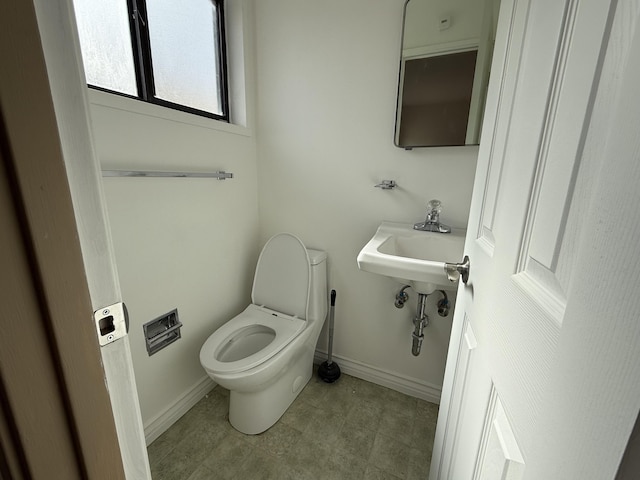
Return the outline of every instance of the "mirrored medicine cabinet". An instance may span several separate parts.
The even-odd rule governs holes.
[[[396,146],[407,149],[419,147],[475,145],[479,143],[497,23],[500,0],[408,0],[405,3],[394,142]]]

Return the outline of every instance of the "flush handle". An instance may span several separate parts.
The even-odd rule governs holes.
[[[470,266],[470,262],[469,257],[465,255],[462,263],[445,263],[444,269],[446,274],[449,281],[456,282],[461,276],[463,284],[467,284],[469,275]]]

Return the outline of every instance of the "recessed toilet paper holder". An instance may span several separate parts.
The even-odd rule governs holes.
[[[149,357],[170,344],[181,338],[181,330],[182,324],[179,320],[177,308],[143,325],[146,347]]]

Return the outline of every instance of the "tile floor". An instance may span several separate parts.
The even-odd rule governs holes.
[[[314,371],[314,376],[282,418],[266,432],[252,436],[242,434],[233,429],[228,422],[228,392],[218,386],[161,436],[148,447],[153,480],[258,479],[296,480],[317,479],[373,480],[382,479],[427,479],[438,409],[435,405],[344,374],[333,384],[327,384],[318,379]]]

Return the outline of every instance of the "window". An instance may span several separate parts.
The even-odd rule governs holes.
[[[121,0],[117,1],[91,0],[74,0],[82,53],[88,83],[91,87],[140,99],[144,101],[221,120],[228,121],[228,106],[223,9],[223,0]]]

